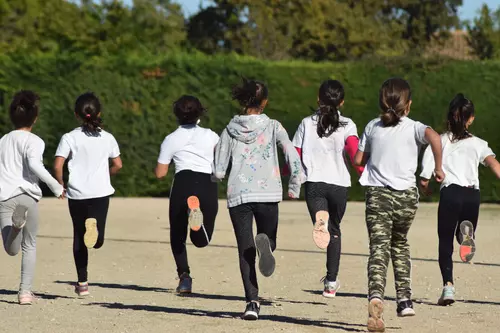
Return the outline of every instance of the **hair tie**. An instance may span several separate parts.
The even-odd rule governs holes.
[[[88,120],[89,118],[90,120],[91,116],[90,114],[86,114],[85,116]]]
[[[387,111],[387,112],[391,112],[395,114],[396,114],[396,111],[391,107],[392,108],[388,108]]]

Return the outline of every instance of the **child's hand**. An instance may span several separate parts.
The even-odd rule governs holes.
[[[63,200],[66,198],[66,188],[65,190],[64,188],[62,193],[58,198],[58,199]]]
[[[433,193],[432,192],[429,188],[429,180],[427,179],[421,179],[420,182],[421,189],[424,194],[428,196],[429,196]]]
[[[437,182],[440,183],[445,179],[445,175],[443,171],[441,170],[434,170],[434,177]]]
[[[288,192],[288,197],[293,200],[295,199],[299,199],[296,197],[295,196],[292,192]]]

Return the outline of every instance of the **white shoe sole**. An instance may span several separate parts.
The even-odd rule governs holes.
[[[406,317],[415,316],[415,310],[411,308],[407,308],[402,311],[398,313],[398,317]]]
[[[244,313],[243,318],[245,320],[253,321],[258,319],[258,315],[257,312],[253,311],[248,311]]]
[[[86,229],[84,237],[84,242],[87,248],[94,248],[97,242],[98,236],[97,224],[97,220],[94,218],[90,218],[85,221],[85,227]]]
[[[329,216],[328,212],[324,211],[320,211],[316,213],[316,221],[314,225],[313,232],[313,240],[317,247],[321,249],[325,249],[329,246],[331,236],[328,230],[328,226]]]

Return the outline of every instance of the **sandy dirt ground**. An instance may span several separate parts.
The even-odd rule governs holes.
[[[177,285],[175,267],[169,244],[168,199],[112,199],[104,248],[90,252],[89,274],[91,297],[80,299],[74,294],[72,285],[76,278],[72,254],[72,228],[66,202],[44,199],[40,204],[40,225],[37,267],[34,290],[41,298],[32,306],[20,306],[16,304],[20,270],[20,256],[10,257],[5,253],[0,254],[0,332],[240,332],[364,332],[367,318],[367,285],[366,268],[368,248],[363,203],[350,203],[342,226],[341,291],[336,299],[326,299],[321,296],[322,285],[319,280],[325,275],[325,253],[316,248],[311,239],[311,225],[304,201],[281,203],[276,272],[270,279],[259,276],[262,301],[261,318],[258,322],[245,322],[239,318],[245,306],[233,231],[224,202],[220,201],[220,211],[212,244],[203,250],[188,244],[188,252],[194,283],[192,296],[180,297],[174,292]],[[455,264],[455,271],[458,302],[446,309],[435,305],[441,289],[441,281],[437,260],[436,205],[422,205],[410,233],[413,268],[413,288],[417,317],[400,319],[396,315],[392,267],[389,272],[385,320],[390,332],[500,332],[500,261],[496,255],[500,252],[499,225],[500,207],[483,205],[477,234],[478,248],[474,264]]]

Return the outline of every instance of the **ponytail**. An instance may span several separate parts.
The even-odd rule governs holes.
[[[474,104],[469,100],[461,93],[458,93],[450,103],[449,108],[448,117],[448,131],[452,133],[452,141],[456,142],[467,138],[471,136],[467,129],[467,124],[469,120],[474,114],[475,111]]]
[[[318,117],[317,126],[317,133],[320,138],[328,137],[333,133],[341,126],[345,126],[347,124],[340,121],[339,109],[344,99],[344,89],[341,83],[336,80],[328,80],[323,82],[320,87],[318,96],[319,102],[319,108],[317,112]]]
[[[75,114],[81,119],[82,123],[81,127],[84,133],[90,136],[99,136],[101,131],[102,123],[102,118],[100,117],[101,109],[101,105],[99,99],[94,94],[89,92],[82,95],[77,98],[75,105]]]

